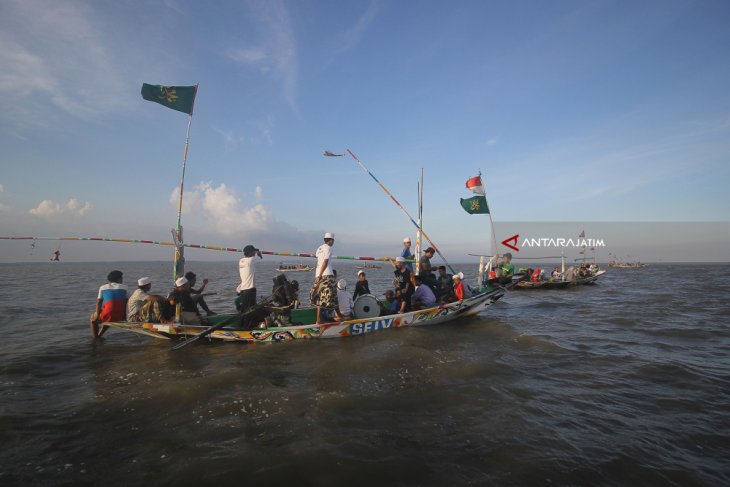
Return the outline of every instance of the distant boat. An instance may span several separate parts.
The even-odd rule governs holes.
[[[647,264],[638,261],[632,262],[626,262],[617,260],[613,260],[608,263],[608,267],[615,268],[642,268],[647,266]]]
[[[360,265],[355,267],[357,268],[355,269],[378,269],[383,268],[379,265]]]
[[[308,272],[313,270],[312,266],[301,264],[286,264],[280,263],[277,269],[276,268],[277,272]]]
[[[527,280],[519,281],[512,289],[518,290],[537,289],[561,289],[584,285],[588,285],[593,284],[597,281],[599,277],[607,272],[604,270],[599,270],[592,275],[582,278],[579,277],[572,280],[565,280],[551,279],[535,281]]]

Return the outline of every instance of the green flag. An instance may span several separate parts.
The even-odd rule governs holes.
[[[489,210],[485,196],[481,195],[465,199],[460,199],[461,204],[465,211],[470,214],[489,214]]]
[[[144,82],[141,91],[142,98],[146,100],[158,103],[174,110],[186,113],[192,115],[194,102],[197,90],[197,86],[173,86],[151,85]]]

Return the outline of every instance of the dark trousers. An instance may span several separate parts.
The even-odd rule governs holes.
[[[256,305],[256,288],[251,288],[239,292],[239,296],[241,301],[241,313],[245,313],[249,310]],[[243,328],[250,328],[252,318],[252,314],[244,318],[242,324]]]

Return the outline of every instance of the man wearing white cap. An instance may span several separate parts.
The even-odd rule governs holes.
[[[338,319],[341,320],[351,319],[352,315],[352,309],[354,305],[352,294],[347,289],[347,281],[344,279],[340,279],[337,283],[337,288],[338,310],[339,314]]]
[[[400,255],[400,256],[406,260],[412,260],[414,257],[410,250],[411,246],[411,241],[409,237],[405,237],[403,240],[404,247]],[[411,263],[407,262],[405,265],[408,270],[412,273],[413,271],[413,267]]]
[[[127,305],[127,320],[131,322],[160,322],[162,318],[160,303],[163,299],[162,296],[153,295],[149,293],[152,283],[150,277],[142,277],[137,281],[138,287],[132,294],[128,300]]]
[[[410,310],[411,304],[411,297],[414,291],[414,287],[412,281],[412,274],[407,267],[407,263],[405,258],[401,256],[396,258],[396,269],[394,272],[393,287],[400,291],[402,299],[400,306],[399,313],[403,313]]]
[[[317,266],[315,270],[315,279],[310,290],[310,298],[311,304],[317,306],[317,324],[322,323],[322,308],[336,310],[338,306],[337,295],[335,288],[335,277],[331,266],[332,250],[335,237],[333,233],[328,232],[323,235],[324,243],[316,250],[317,262]]]
[[[190,325],[200,325],[204,323],[199,313],[197,306],[191,296],[189,283],[186,277],[181,277],[175,281],[175,287],[168,297],[170,304],[174,306],[181,305],[181,316],[183,324]]]
[[[454,275],[452,279],[453,279],[454,283],[453,289],[457,300],[462,301],[465,297],[465,290],[463,282],[462,282],[464,277],[463,273],[459,272],[460,273]]]

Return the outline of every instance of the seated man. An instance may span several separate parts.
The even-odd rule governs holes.
[[[164,300],[163,296],[153,295],[149,293],[152,283],[150,277],[143,277],[138,280],[138,287],[129,298],[127,304],[127,320],[131,322],[145,323],[150,322],[155,323],[159,323],[163,321],[163,313],[160,305]]]
[[[99,331],[99,323],[124,321],[126,317],[126,305],[128,294],[128,288],[123,283],[123,272],[115,270],[107,275],[108,284],[102,285],[99,289],[97,300],[96,309],[90,318],[90,326],[92,337],[97,338],[102,336],[108,327],[103,325]]]
[[[498,269],[502,272],[499,275],[501,284],[509,284],[512,282],[512,278],[514,274],[514,264],[511,263],[512,257],[511,253],[505,253],[501,264]]]
[[[357,299],[361,295],[371,294],[369,288],[369,284],[366,278],[366,273],[361,270],[357,272],[358,282],[356,283],[355,290],[353,294],[353,300]]]
[[[423,277],[420,275],[416,275],[415,280],[416,288],[414,293],[411,297],[412,309],[417,310],[436,306],[436,296],[428,285],[424,283]]]
[[[563,274],[560,272],[558,267],[556,265],[553,270],[551,274],[552,281],[553,280],[558,281],[563,280]]]
[[[385,299],[379,302],[381,309],[381,316],[389,315],[394,313],[397,308],[397,303],[394,291],[389,289],[384,294]]]
[[[216,313],[211,311],[206,303],[202,294],[209,281],[207,278],[203,279],[202,286],[198,289],[193,289],[197,281],[197,277],[195,273],[191,272],[186,272],[185,277],[188,281],[190,289],[190,293],[192,298],[194,302],[202,308],[206,313],[209,316],[215,315]]]
[[[338,307],[336,310],[337,321],[347,320],[352,318],[352,308],[354,304],[353,301],[352,294],[347,291],[347,282],[344,278],[337,282],[337,291]]]
[[[464,276],[461,272],[453,276],[452,278],[454,282],[453,288],[455,297],[457,301],[464,300],[466,296],[465,289],[463,281]]]
[[[175,286],[173,290],[167,298],[171,305],[176,306],[181,305],[181,322],[186,325],[199,326],[205,324],[200,315],[196,304],[192,298],[190,292],[189,282],[184,276],[175,281]]]

